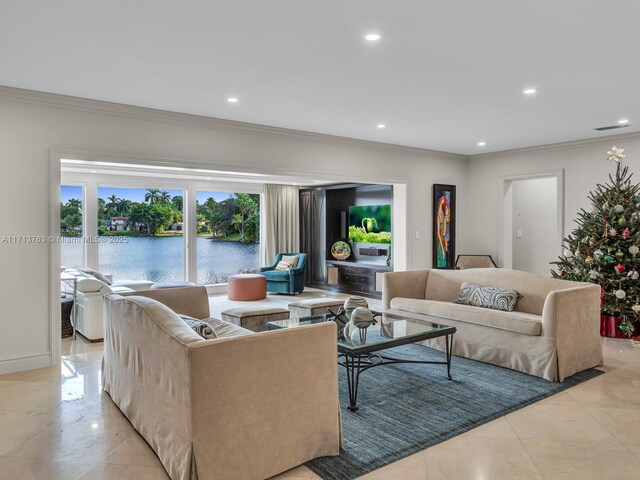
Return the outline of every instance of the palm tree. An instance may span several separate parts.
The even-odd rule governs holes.
[[[204,202],[203,206],[208,210],[208,212],[209,216],[213,215],[217,208],[218,203],[214,198],[210,197]]]
[[[171,202],[171,195],[166,191],[162,191],[161,193],[160,191],[159,202],[159,203],[166,204],[172,203]]]
[[[175,211],[176,210],[182,212],[183,210],[183,196],[177,195],[170,199]]]
[[[79,209],[81,208],[82,204],[81,200],[72,198],[73,199],[69,199],[67,203],[67,206],[76,207]]]
[[[105,206],[109,216],[113,216],[118,213],[118,204],[120,200],[114,193],[106,199],[110,201],[109,202],[105,204]]]
[[[240,238],[242,242],[244,239],[244,219],[242,215],[238,213],[238,214],[233,215],[231,223],[237,229],[240,234]]]
[[[77,230],[82,224],[82,217],[78,214],[70,214],[65,217],[61,222],[61,226],[71,232],[75,234]]]
[[[159,203],[161,197],[160,190],[156,189],[147,189],[147,193],[145,194],[144,201],[150,203],[150,204]]]
[[[106,203],[104,199],[102,198],[98,198],[98,217],[103,219],[107,216],[106,209]]]
[[[122,216],[126,216],[130,209],[131,205],[130,201],[126,199],[119,199],[116,206],[118,213]]]

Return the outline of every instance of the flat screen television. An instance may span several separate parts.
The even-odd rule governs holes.
[[[391,205],[369,205],[367,206],[353,206],[349,207],[349,241],[357,243],[391,244]]]

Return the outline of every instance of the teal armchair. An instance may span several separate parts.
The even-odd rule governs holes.
[[[272,266],[260,268],[260,273],[267,277],[267,292],[272,293],[279,293],[293,295],[304,292],[305,271],[307,262],[307,253],[278,253]],[[291,256],[299,256],[298,261],[295,268],[288,270],[275,270],[275,268],[281,260],[284,255]]]

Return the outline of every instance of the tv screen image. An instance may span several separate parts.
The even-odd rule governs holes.
[[[349,241],[357,243],[391,244],[391,205],[369,205],[367,206],[353,206],[349,207]]]

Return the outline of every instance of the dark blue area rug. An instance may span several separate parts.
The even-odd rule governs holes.
[[[345,369],[339,366],[339,383],[343,430],[343,449],[339,457],[321,457],[305,464],[324,480],[350,480],[425,449],[500,417],[604,373],[593,368],[566,379],[563,383],[551,382],[519,372],[460,357],[452,357],[452,381],[446,379],[446,365],[399,364],[376,367],[364,372],[360,378],[357,413],[347,410],[348,396]],[[444,353],[418,345],[406,345],[383,352],[398,358],[443,361]]]

